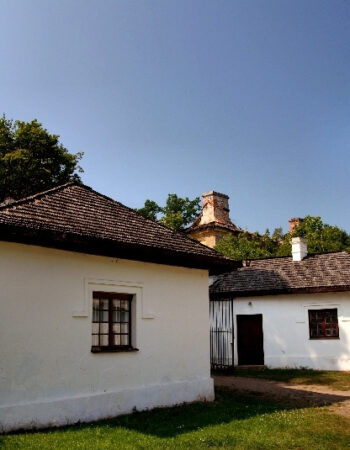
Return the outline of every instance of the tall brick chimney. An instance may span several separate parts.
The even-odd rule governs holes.
[[[297,218],[293,218],[289,219],[289,232],[295,231],[294,230],[295,228],[300,225],[303,221],[303,219],[301,218],[295,217]]]
[[[229,198],[227,195],[223,194],[213,191],[209,191],[202,195],[203,203],[203,208],[202,217],[200,223],[203,224],[207,224],[213,222],[230,225],[231,221],[229,215],[229,204],[228,202]]]
[[[231,221],[229,215],[229,198],[227,195],[213,191],[210,191],[203,194],[202,195],[203,206],[202,213],[186,231],[187,234],[192,238],[197,240],[203,244],[213,248],[219,241],[219,240],[228,235],[234,235],[236,236],[243,231],[233,223]]]

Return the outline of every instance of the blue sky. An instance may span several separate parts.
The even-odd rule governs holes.
[[[38,119],[50,132],[60,134],[62,143],[72,152],[84,151],[82,180],[95,189],[132,207],[141,206],[147,197],[163,204],[168,192],[192,198],[213,189],[230,195],[231,217],[237,224],[252,231],[283,226],[286,230],[288,218],[308,214],[321,216],[326,222],[339,225],[350,232],[350,2],[346,0],[158,0],[21,0],[1,0],[0,29],[0,110],[10,118],[24,120]]]

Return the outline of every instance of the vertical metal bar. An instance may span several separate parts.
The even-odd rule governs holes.
[[[108,315],[109,313],[108,322],[108,344],[109,346],[113,346],[113,313],[112,315],[113,309],[113,297],[109,297],[108,300]]]
[[[98,299],[98,313],[99,317],[98,332],[98,343],[100,347],[101,345],[101,337],[100,339],[101,333],[101,308],[100,301],[101,301],[99,297]]]
[[[129,315],[129,320],[128,335],[129,333],[128,340],[128,346],[131,347],[132,345],[131,335],[132,331],[131,324],[132,319],[131,308],[132,297],[128,299],[129,312],[128,317]]]
[[[233,298],[231,301],[231,307],[232,311],[231,322],[232,326],[231,324],[232,333],[231,335],[232,347],[232,368],[234,365],[235,345],[234,332],[235,332],[234,325],[234,307]]]

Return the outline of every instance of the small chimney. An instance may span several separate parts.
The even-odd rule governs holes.
[[[302,261],[307,255],[307,240],[301,237],[294,237],[296,238],[292,238],[292,253],[293,261]]]
[[[223,194],[214,191],[210,191],[202,195],[203,203],[203,209],[201,221],[201,224],[205,224],[213,222],[217,222],[223,224],[231,224],[229,216],[229,206],[228,202],[229,198],[227,195]]]
[[[296,227],[300,225],[303,221],[303,219],[301,218],[295,217],[297,218],[293,218],[289,219],[289,232],[293,232]]]

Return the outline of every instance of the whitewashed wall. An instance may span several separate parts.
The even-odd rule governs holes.
[[[294,295],[280,295],[256,297],[234,298],[234,305],[235,327],[237,327],[236,315],[241,314],[263,314],[263,334],[265,365],[272,368],[287,367],[304,367],[327,370],[350,370],[350,292],[343,293],[306,294]],[[328,308],[338,308],[339,339],[309,339],[308,309],[326,309]],[[235,330],[235,364],[238,364],[237,345],[237,330]]]
[[[213,400],[213,383],[210,377],[208,295],[208,271],[121,260],[11,243],[0,242],[0,425],[2,430],[9,430],[88,421],[130,412],[135,407],[140,410],[157,406],[163,406],[204,399]],[[134,344],[140,351],[129,353],[91,353],[91,327],[92,305],[91,296],[93,289],[135,294],[136,315]]]

